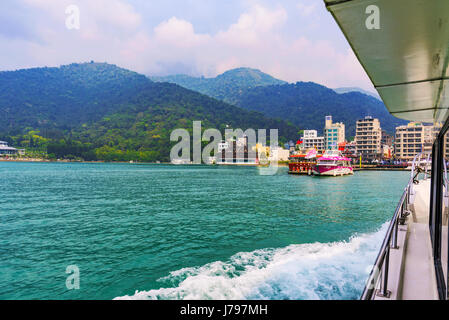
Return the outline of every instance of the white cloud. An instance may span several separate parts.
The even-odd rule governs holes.
[[[134,9],[131,5],[121,0],[97,0],[93,1],[89,0],[79,0],[75,1],[71,0],[61,0],[57,1],[51,0],[23,0],[21,1],[29,7],[33,7],[49,13],[51,18],[60,21],[66,19],[65,10],[68,6],[72,5],[79,6],[81,15],[95,19],[94,20],[84,19],[88,24],[88,25],[92,23],[112,25],[127,29],[134,28],[141,23],[141,17]]]
[[[238,22],[230,26],[228,30],[218,33],[217,38],[218,41],[223,41],[228,45],[247,46],[258,45],[262,41],[264,41],[267,34],[271,34],[276,28],[283,25],[287,19],[287,14],[284,8],[278,8],[274,11],[256,4],[249,12],[243,14],[239,17]]]
[[[309,0],[307,4],[303,2],[299,2],[296,6],[299,11],[301,15],[308,16],[315,12],[316,6],[316,4],[314,3],[310,4],[310,0]]]
[[[162,43],[166,43],[172,45],[176,47],[187,47],[198,46],[203,44],[210,40],[210,36],[206,35],[196,34],[193,26],[190,22],[173,17],[168,20],[163,22],[157,26],[156,26],[154,30],[155,40]]]
[[[296,19],[300,13],[287,11],[283,6],[267,7],[253,1],[250,5],[235,21],[216,33],[200,33],[195,31],[194,24],[184,18],[174,16],[157,23],[155,27],[149,29],[144,22],[144,16],[129,4],[121,0],[76,1],[22,0],[31,8],[35,9],[38,15],[32,25],[43,41],[15,41],[0,38],[0,45],[14,54],[0,60],[0,69],[13,69],[20,67],[55,65],[91,60],[108,62],[146,74],[164,74],[187,70],[197,75],[214,76],[231,68],[243,66],[257,68],[279,78],[292,82],[299,81],[313,81],[333,87],[342,86],[358,86],[367,88],[371,87],[368,79],[351,51],[346,49],[337,49],[331,39],[316,39],[303,35],[300,28],[294,37],[289,31],[289,20]],[[81,14],[81,28],[78,32],[65,29],[65,7],[73,2],[79,5]],[[301,1],[295,5],[304,13],[311,14],[316,10],[315,3],[306,5]]]
[[[120,28],[129,30],[133,30],[139,27],[142,21],[142,17],[136,12],[132,6],[119,0],[97,0],[93,1],[85,1],[86,9],[90,12],[95,12],[95,19],[97,24],[106,24],[113,25]]]

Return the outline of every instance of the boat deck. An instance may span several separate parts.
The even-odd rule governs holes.
[[[398,243],[399,249],[391,249],[390,266],[390,273],[388,281],[388,287],[391,293],[389,298],[375,296],[376,300],[436,300],[438,297],[431,245],[429,227],[430,178],[427,180],[421,180],[418,185],[414,185],[414,195],[412,196],[410,209],[411,213],[408,217],[405,225],[399,227]],[[448,204],[446,200],[443,206],[444,212],[442,242],[442,255],[443,269],[446,274],[447,270],[447,218]]]

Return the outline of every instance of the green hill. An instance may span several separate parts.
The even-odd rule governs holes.
[[[90,160],[95,159],[114,160],[167,161],[172,144],[169,140],[170,132],[176,128],[192,129],[192,121],[199,120],[203,121],[203,128],[211,127],[224,130],[225,126],[244,129],[278,128],[282,140],[295,138],[298,130],[295,126],[281,120],[270,119],[257,112],[245,110],[240,108],[173,84],[153,82],[144,76],[109,64],[86,63],[69,65],[58,68],[37,68],[0,73],[0,138],[11,142],[14,146],[30,148],[45,148],[55,157],[79,157]]]
[[[77,127],[84,123],[90,123],[101,118],[106,114],[116,111],[118,104],[128,99],[141,90],[149,82],[145,76],[114,66],[102,63],[88,63],[84,64],[73,64],[56,68],[36,68],[5,72],[0,72],[0,114],[4,120],[0,122],[0,133],[9,133],[20,132],[27,127],[37,129],[69,129]]]
[[[246,68],[236,68],[228,71],[214,78],[194,77],[183,75],[177,75],[161,77],[150,77],[153,81],[174,83],[184,87],[210,96],[223,101],[233,104],[237,103],[237,97],[245,90],[261,86],[286,84],[286,82],[273,77],[256,69]]]
[[[341,121],[345,123],[347,137],[354,136],[355,134],[356,121],[367,116],[371,116],[379,119],[382,128],[390,133],[395,133],[395,127],[407,123],[406,121],[395,118],[388,112],[384,104],[379,100],[371,96],[358,92],[351,92],[339,94],[333,90],[321,85],[311,82],[298,82],[295,84],[291,84],[272,86],[258,87],[247,90],[238,97],[236,105],[249,110],[259,111],[270,117],[274,115],[290,121],[303,129],[315,129],[322,133],[324,125],[324,119],[326,115],[332,115],[334,121]]]
[[[340,94],[351,92],[359,92],[378,99],[381,100],[381,99],[378,93],[369,91],[356,87],[342,87],[338,88],[332,89],[336,92]]]
[[[380,99],[369,93],[357,88],[342,88],[333,90],[321,85],[310,82],[298,82],[293,85],[276,79],[260,71],[246,68],[240,68],[231,70],[214,78],[197,78],[184,75],[179,75],[163,77],[151,77],[156,81],[165,81],[175,83],[190,89],[230,103],[245,109],[261,112],[269,117],[280,117],[293,123],[303,129],[315,129],[322,133],[325,115],[333,115],[335,121],[343,121],[346,126],[346,133],[348,137],[355,136],[355,128],[357,120],[369,115],[379,119],[383,129],[390,133],[394,133],[395,127],[406,123],[406,121],[397,119],[390,114]]]

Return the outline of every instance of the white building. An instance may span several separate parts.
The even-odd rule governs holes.
[[[345,142],[345,126],[342,122],[338,123],[333,123],[332,118],[332,116],[326,116],[325,118],[324,137],[325,149],[328,150],[333,149],[337,149],[339,144]]]
[[[13,155],[18,153],[18,150],[15,148],[8,146],[8,143],[4,141],[0,141],[0,155]]]
[[[278,148],[274,148],[270,150],[270,154],[269,159],[271,161],[289,161],[290,151],[279,147]]]
[[[356,127],[356,134],[355,138],[356,146],[356,150],[357,154],[361,155],[367,158],[375,158],[383,153],[381,143],[382,135],[382,131],[379,120],[370,116],[367,116],[363,119],[357,120]]]
[[[302,139],[303,143],[301,145],[301,149],[306,149],[314,148],[318,150],[324,150],[325,148],[325,141],[324,136],[319,137],[316,130],[304,130],[304,133]]]
[[[247,164],[255,165],[257,161],[256,154],[253,150],[249,145],[249,140],[247,136],[244,136],[236,139],[232,138],[222,142],[218,143],[218,153],[215,158],[215,163],[220,164],[240,164],[249,165]]]
[[[434,125],[426,125],[420,122],[410,122],[409,124],[397,127],[396,128],[396,132],[394,146],[394,152],[396,157],[402,160],[412,161],[415,155],[422,152],[430,154],[432,151],[432,146],[434,141],[442,126],[441,122]],[[447,145],[445,146],[446,152],[448,151]]]
[[[221,152],[222,150],[226,150],[229,146],[228,142],[222,142],[218,143],[218,151]]]

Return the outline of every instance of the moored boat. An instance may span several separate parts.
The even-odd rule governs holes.
[[[292,155],[289,159],[289,174],[297,174],[312,175],[313,173],[313,168],[316,164],[316,158],[307,159],[305,155]]]
[[[320,158],[319,158],[313,168],[313,175],[330,176],[341,176],[346,175],[353,174],[353,169],[351,165],[351,159],[347,158],[342,155],[341,151],[337,150],[329,150]]]
[[[316,149],[312,148],[305,154],[293,155],[289,157],[289,174],[300,174],[313,175],[313,168],[316,164],[317,159],[323,155],[319,155]]]

